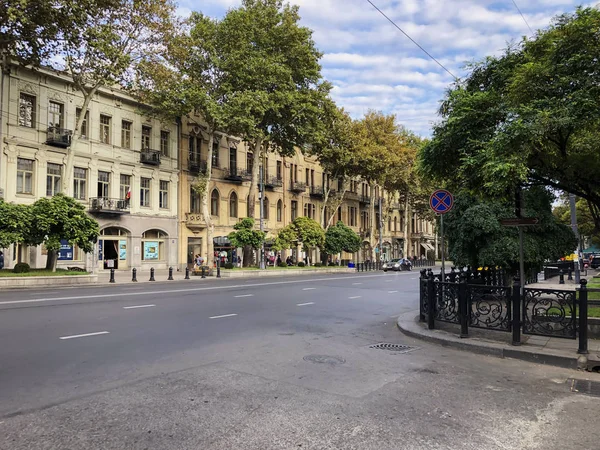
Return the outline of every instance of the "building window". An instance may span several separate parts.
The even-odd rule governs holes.
[[[394,217],[394,231],[397,231],[397,217]]]
[[[253,153],[248,151],[246,157],[247,155],[246,162],[247,162],[246,167],[248,172],[251,173],[253,169]]]
[[[123,120],[122,122],[121,137],[121,146],[122,148],[131,149],[131,133],[132,123],[128,121]]]
[[[201,209],[201,199],[200,194],[195,191],[191,186],[190,189],[190,212],[193,213],[200,213]]]
[[[82,200],[86,200],[87,170],[88,169],[75,167],[74,170],[74,188],[73,195],[75,199]]]
[[[168,181],[160,180],[159,185],[159,208],[166,209],[170,206],[168,206],[169,188],[169,183]]]
[[[229,217],[233,218],[237,218],[238,216],[238,198],[236,193],[232,192],[230,196],[229,203]]]
[[[308,186],[310,186],[310,169],[306,168],[308,169],[305,169],[305,181]]]
[[[213,142],[213,147],[211,163],[212,167],[218,168],[219,166],[219,142]]]
[[[276,175],[278,180],[281,180],[282,178],[282,161],[277,161],[276,164]]]
[[[47,166],[47,189],[46,196],[53,196],[56,194],[61,192],[61,182],[62,166],[58,164],[48,163]]]
[[[282,222],[282,201],[280,200],[278,200],[277,205],[277,222]]]
[[[121,174],[120,177],[120,199],[123,200],[129,200],[131,196],[131,190],[130,192],[131,184],[131,176],[129,175]]]
[[[235,148],[230,148],[229,155],[229,166],[230,174],[236,174],[237,170],[237,149]]]
[[[263,174],[265,180],[268,180],[269,176],[269,162],[268,157],[265,157],[264,161],[264,165]]]
[[[106,144],[111,144],[111,117],[104,115],[100,115],[100,142]]]
[[[35,161],[21,158],[18,158],[17,163],[17,193],[26,194],[32,194],[33,167],[33,162]]]
[[[269,202],[267,197],[264,197],[263,200],[263,219],[268,220],[269,218]]]
[[[161,261],[165,259],[165,239],[169,237],[164,233],[158,230],[148,230],[142,234],[142,246],[143,250],[142,255],[142,260],[147,261]]]
[[[211,194],[211,215],[214,216],[218,216],[219,214],[219,195],[218,190],[214,189]]]
[[[19,125],[26,127],[35,128],[36,124],[36,98],[35,96],[23,93],[20,93],[19,106]]]
[[[338,221],[342,221],[342,209],[343,208],[339,207],[337,213],[338,211]]]
[[[110,188],[109,190],[110,178],[110,172],[98,171],[98,183],[97,196],[101,198],[109,198]]]
[[[88,127],[89,121],[89,111],[86,111],[85,116],[80,129],[80,137],[83,139],[87,139],[89,135]],[[81,115],[81,108],[77,108],[76,111],[76,123],[78,122]]]
[[[168,157],[169,155],[169,149],[170,133],[167,131],[162,131],[161,129],[160,136],[160,151],[162,155]]]
[[[292,221],[296,219],[297,218],[298,210],[298,202],[294,200],[292,200],[291,203],[291,219]]]
[[[151,182],[151,178],[141,178],[140,185],[140,206],[145,207],[150,207]]]
[[[146,126],[142,126],[142,137],[141,135],[142,140],[141,145],[141,149],[150,149],[151,147],[151,127]]]
[[[50,101],[48,109],[48,130],[55,130],[62,129],[64,125],[64,105],[56,102]]]

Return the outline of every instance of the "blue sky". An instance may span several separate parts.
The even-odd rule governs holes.
[[[437,109],[445,91],[452,81],[452,77],[436,64],[395,28],[365,0],[297,0],[290,2],[299,5],[303,24],[314,31],[313,38],[322,53],[323,76],[335,85],[332,94],[337,103],[357,119],[370,109],[396,114],[398,122],[422,136],[430,136],[431,124],[438,120]],[[511,0],[372,0],[375,4],[456,76],[465,76],[465,63],[500,53],[509,43],[531,33]],[[573,11],[582,2],[570,0],[515,0],[533,30],[546,27],[557,14]],[[228,8],[240,5],[240,0],[178,0],[180,15],[187,15],[192,10],[199,10],[210,16],[222,17]]]

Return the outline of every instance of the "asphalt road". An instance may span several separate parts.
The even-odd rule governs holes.
[[[362,449],[595,449],[600,441],[600,398],[570,392],[567,377],[594,378],[581,373],[450,350],[406,338],[397,331],[394,317],[417,307],[418,272],[310,276],[279,279],[181,281],[135,285],[43,290],[17,290],[0,292],[0,449]],[[369,348],[380,342],[408,345],[407,353]]]

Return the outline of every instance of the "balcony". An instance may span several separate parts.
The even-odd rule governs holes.
[[[198,231],[206,229],[206,222],[202,213],[186,213],[185,223],[187,228],[191,230]]]
[[[47,138],[45,144],[52,146],[63,148],[68,148],[71,144],[72,130],[65,129],[53,127],[47,129]]]
[[[352,200],[357,201],[359,200],[359,194],[356,192],[348,190],[345,194],[345,198],[348,200]]]
[[[158,166],[160,163],[161,155],[160,151],[156,150],[145,149],[141,150],[140,157],[140,162],[145,164]]]
[[[252,173],[244,169],[234,168],[230,168],[228,169],[224,168],[225,174],[225,179],[233,182],[240,183],[244,181],[251,181],[252,177]]]
[[[264,184],[267,189],[272,189],[282,187],[283,182],[281,178],[275,177],[270,177],[266,179]]]
[[[299,182],[292,182],[290,185],[290,191],[296,193],[302,193],[306,191],[307,186],[305,183]]]
[[[316,198],[320,198],[321,200],[324,196],[324,190],[323,186],[311,186],[310,189],[310,196]]]
[[[371,198],[369,196],[363,195],[360,198],[360,203],[364,205],[369,205],[371,201]]]
[[[202,161],[196,158],[190,158],[188,161],[188,168],[189,172],[196,174],[206,174],[207,168],[207,161]]]
[[[129,200],[100,197],[95,198],[89,198],[90,206],[89,208],[91,212],[101,214],[119,215],[124,214],[128,214],[130,209]]]

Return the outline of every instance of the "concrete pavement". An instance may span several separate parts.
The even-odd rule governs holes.
[[[338,449],[592,449],[600,436],[594,425],[600,409],[597,398],[571,393],[567,378],[583,376],[577,372],[450,350],[402,336],[396,328],[396,316],[415,309],[418,290],[417,272],[309,277],[264,281],[212,280],[181,287],[173,282],[74,289],[0,292],[0,449],[8,449]],[[380,341],[408,346],[407,353],[369,348]]]

